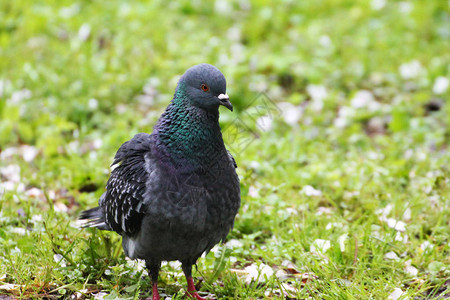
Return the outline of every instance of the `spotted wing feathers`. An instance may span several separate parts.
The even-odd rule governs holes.
[[[118,233],[132,236],[139,232],[144,214],[143,199],[146,188],[146,182],[149,176],[146,165],[146,157],[150,155],[151,145],[151,135],[144,133],[139,133],[132,139],[121,146],[115,156],[112,166],[116,165],[112,172],[107,184],[105,195],[100,199],[99,204],[103,209],[105,213],[105,221],[108,226]]]

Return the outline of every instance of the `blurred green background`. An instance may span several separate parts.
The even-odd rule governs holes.
[[[190,66],[204,62],[216,65],[227,77],[227,90],[236,112],[220,111],[225,141],[237,160],[242,186],[242,207],[228,242],[200,261],[197,275],[204,295],[213,294],[220,299],[307,299],[378,299],[412,297],[419,299],[450,295],[449,288],[450,117],[450,2],[445,0],[413,1],[372,0],[264,1],[50,1],[0,0],[0,296],[24,298],[135,298],[149,296],[150,286],[143,270],[124,258],[117,235],[75,228],[77,213],[94,205],[104,190],[113,156],[120,145],[138,132],[149,132],[171,99],[179,76]],[[160,287],[175,299],[182,299],[184,283],[179,266],[171,264],[164,267]]]

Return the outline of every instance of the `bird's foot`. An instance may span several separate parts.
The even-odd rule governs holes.
[[[152,287],[152,300],[160,300],[160,297],[159,292],[157,287],[157,283],[155,282]]]
[[[190,291],[192,292],[186,292],[185,297],[188,299],[205,300],[207,299],[202,297],[195,291]]]
[[[188,276],[186,277],[188,285],[188,290],[185,295],[187,299],[193,299],[202,300],[206,300],[206,299],[202,297],[197,293],[193,280],[192,276]]]

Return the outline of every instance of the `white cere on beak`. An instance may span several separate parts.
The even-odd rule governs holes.
[[[221,100],[228,100],[229,98],[230,97],[226,94],[220,94],[219,96],[218,94],[218,99]]]

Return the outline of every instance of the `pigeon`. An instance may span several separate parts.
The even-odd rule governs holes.
[[[132,259],[144,259],[152,284],[152,300],[160,299],[157,284],[161,261],[180,261],[188,285],[186,296],[195,299],[203,299],[196,290],[192,275],[192,267],[203,253],[208,252],[217,244],[225,239],[231,229],[240,206],[240,183],[236,171],[237,165],[232,155],[225,147],[219,124],[219,106],[223,106],[232,111],[233,107],[226,92],[226,79],[219,69],[209,64],[199,64],[188,69],[179,80],[172,100],[157,122],[151,134],[139,133],[120,147],[114,158],[111,175],[106,185],[106,190],[99,199],[98,207],[83,211],[79,217],[84,223],[84,227],[93,227],[103,230],[115,231],[122,236],[122,245],[125,255]]]

